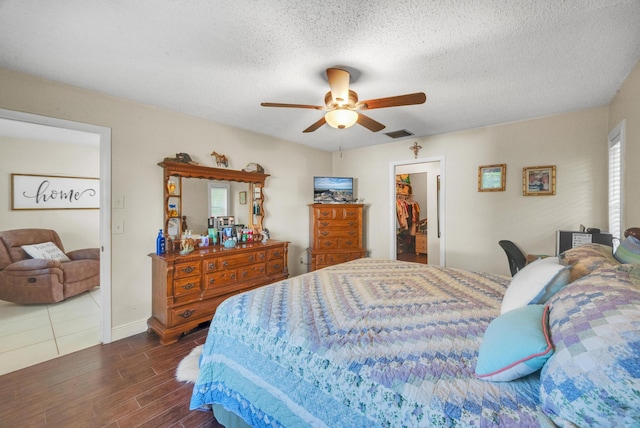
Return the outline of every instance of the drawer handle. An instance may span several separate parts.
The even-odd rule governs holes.
[[[327,231],[322,231],[321,230],[320,235],[325,236],[326,236],[330,233]]]
[[[189,266],[180,270],[183,270],[181,271],[188,274],[189,273],[193,272],[196,269],[192,266]]]
[[[210,278],[209,280],[209,284],[212,285],[215,283],[215,279],[214,278]]]
[[[260,253],[259,256],[261,260],[264,260],[265,256],[265,255],[264,253]]]
[[[188,309],[183,312],[184,313],[178,314],[178,315],[186,319],[188,318],[196,312],[195,310],[190,310]]]
[[[325,216],[329,215],[331,213],[327,211],[322,211],[321,210],[320,215]]]
[[[348,222],[349,226],[355,227],[357,224],[357,222],[349,222],[349,224]]]
[[[189,290],[193,288],[197,284],[193,283],[189,283],[182,286],[182,288],[186,290]]]
[[[324,245],[327,246],[331,246],[333,243],[330,241],[325,241]]]
[[[280,255],[281,255],[279,251],[276,251],[273,253],[275,257],[280,257]]]
[[[326,222],[321,222],[320,225],[324,227],[328,226],[330,223],[325,221]]]
[[[255,260],[255,256],[254,255],[250,255],[249,257],[249,261],[252,262],[256,261]]]
[[[248,275],[248,271],[242,271],[242,276],[245,277]]]
[[[349,240],[344,242],[348,245],[352,245],[353,243],[353,241],[351,240]]]
[[[230,275],[231,280],[232,279],[236,279],[236,277],[235,273],[234,273]]]
[[[228,267],[228,261],[225,260],[222,264],[224,268]]]
[[[261,273],[264,273],[265,270],[264,267],[260,267],[260,269],[259,269]]]
[[[215,264],[216,263],[212,262],[208,264],[208,269],[213,269],[215,268]]]
[[[272,265],[274,270],[279,270],[281,269],[281,265],[278,263],[276,264],[274,264]]]
[[[350,230],[349,235],[353,236],[358,232],[354,231],[351,231]]]

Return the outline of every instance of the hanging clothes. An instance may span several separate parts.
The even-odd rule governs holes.
[[[420,213],[420,209],[419,204],[411,199],[399,198],[396,201],[396,208],[398,232],[405,230],[410,230],[412,236],[416,234]]]

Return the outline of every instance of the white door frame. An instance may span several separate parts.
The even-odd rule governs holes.
[[[100,239],[101,243],[100,268],[101,309],[102,313],[101,328],[101,343],[110,343],[112,339],[111,314],[111,193],[111,129],[105,127],[78,122],[4,109],[0,109],[0,118],[79,131],[95,134],[99,137],[100,151]]]
[[[438,211],[440,226],[440,266],[446,266],[445,255],[445,247],[446,243],[445,234],[446,229],[445,225],[446,221],[445,208],[445,185],[446,179],[445,156],[439,156],[437,157],[423,158],[408,160],[391,162],[389,169],[389,186],[390,192],[389,197],[390,217],[389,237],[390,247],[389,259],[395,260],[397,256],[396,227],[396,194],[395,184],[396,176],[395,171],[397,166],[423,163],[440,162],[440,197]]]

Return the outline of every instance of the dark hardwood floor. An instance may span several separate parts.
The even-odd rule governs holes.
[[[162,347],[154,333],[143,333],[105,345],[99,345],[27,368],[0,376],[0,427],[144,427],[155,428],[162,427],[221,427],[210,412],[189,411],[192,384],[175,381],[175,370],[178,364],[195,346],[204,343],[208,329],[203,327],[180,339],[177,344]]]
[[[417,255],[414,253],[397,253],[397,260],[413,262],[427,264],[428,262],[428,258],[427,254],[421,254]]]

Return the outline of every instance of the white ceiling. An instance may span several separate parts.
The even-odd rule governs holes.
[[[403,129],[424,136],[607,105],[640,58],[640,0],[461,0],[457,1],[391,0],[239,0],[231,1],[197,0],[1,0],[0,5],[0,66],[42,77],[219,122],[330,151],[392,142],[384,133]],[[361,100],[425,91],[427,104],[372,110],[366,114],[387,127],[375,134],[358,125],[344,131],[325,126],[310,134],[301,132],[321,117],[323,111],[260,107],[260,101],[322,105],[328,86],[323,71],[328,67],[343,65],[360,73],[351,83]]]

